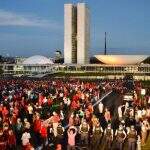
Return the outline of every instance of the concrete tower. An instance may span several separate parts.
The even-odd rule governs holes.
[[[89,20],[89,9],[87,8],[85,3],[78,3],[77,5],[69,4],[65,4],[64,9],[65,9],[64,12],[64,62],[68,64],[73,63],[84,64],[89,63],[89,45],[90,41],[89,37],[90,37],[89,31],[90,33]]]

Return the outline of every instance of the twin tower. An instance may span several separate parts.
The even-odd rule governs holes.
[[[71,4],[65,4],[64,7],[64,63],[67,64],[85,64],[89,63],[89,53],[90,37],[90,33],[89,14],[89,10],[86,5],[85,3],[78,3],[77,5]]]

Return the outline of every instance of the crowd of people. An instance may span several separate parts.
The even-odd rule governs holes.
[[[124,83],[124,80],[115,80],[111,81],[107,80],[87,81],[83,81],[75,79],[57,79],[39,80],[21,79],[1,79],[0,82],[0,150],[34,150],[38,149],[53,150],[74,150],[79,149],[100,150],[102,147],[107,150],[114,148],[120,150],[122,150],[125,146],[125,142],[129,150],[135,150],[136,148],[140,149],[141,145],[145,144],[150,128],[150,96],[147,88],[145,95],[141,95],[142,85],[140,81],[135,81],[133,91],[132,89],[133,97],[133,101],[124,101],[123,96],[128,90]],[[118,105],[117,116],[114,116],[112,110],[108,107],[104,105],[102,97],[110,92],[117,92],[122,98],[121,105]],[[114,124],[112,123],[113,118],[115,118]]]

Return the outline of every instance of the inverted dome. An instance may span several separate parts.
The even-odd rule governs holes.
[[[23,64],[28,65],[26,64],[31,65],[37,65],[35,64],[40,65],[49,64],[53,64],[53,62],[49,59],[46,57],[39,55],[34,55],[36,56],[32,56],[26,59],[23,63]]]
[[[105,64],[109,64],[113,65],[111,64],[118,65],[129,65],[138,64],[145,60],[147,58],[148,58],[149,55],[95,55],[95,56],[97,59]]]

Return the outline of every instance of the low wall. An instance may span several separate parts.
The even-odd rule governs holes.
[[[99,76],[71,76],[70,74],[69,78],[84,79],[122,79],[125,77],[122,75],[113,75]],[[150,76],[133,76],[135,80],[141,80],[146,81],[150,80]],[[58,77],[60,76],[55,76],[55,78],[66,78],[66,76],[64,76]]]

